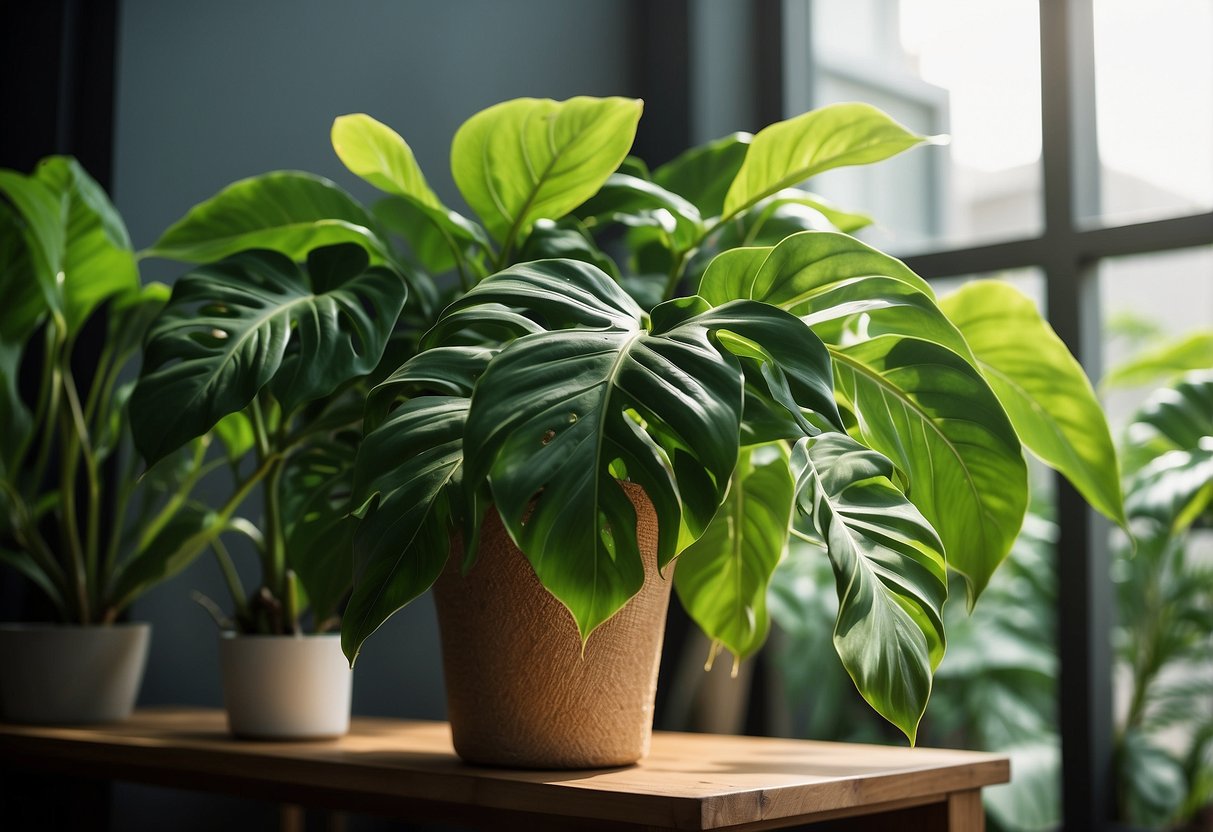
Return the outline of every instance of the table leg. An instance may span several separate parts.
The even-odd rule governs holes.
[[[947,804],[947,811],[948,815],[947,828],[950,832],[985,832],[985,816],[980,789],[949,793]]]

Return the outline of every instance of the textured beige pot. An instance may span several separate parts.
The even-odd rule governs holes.
[[[591,634],[583,658],[577,626],[568,610],[542,587],[524,555],[513,545],[496,512],[490,512],[483,527],[478,560],[465,578],[459,575],[459,556],[453,556],[434,587],[442,641],[448,708],[455,750],[466,761],[478,764],[531,768],[562,769],[629,765],[646,756],[650,743],[657,676],[672,577],[672,564],[664,578],[656,571],[657,519],[651,503],[638,485],[622,483],[637,510],[639,542],[647,573],[643,589],[616,615]]]
[[[128,718],[134,706],[146,664],[151,626],[145,622],[104,626],[79,626],[36,624],[0,624],[0,719],[16,722],[51,724],[87,724],[117,722]]]

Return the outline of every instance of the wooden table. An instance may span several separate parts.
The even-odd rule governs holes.
[[[763,830],[827,821],[823,828],[920,830],[982,830],[981,787],[1009,780],[1009,761],[1004,757],[974,752],[657,732],[650,756],[636,767],[568,772],[504,770],[464,766],[453,753],[446,723],[356,718],[349,736],[328,742],[266,743],[230,739],[222,711],[193,709],[141,711],[125,724],[101,728],[38,727],[0,724],[0,767],[229,793],[312,807],[490,828],[514,827],[592,829]]]

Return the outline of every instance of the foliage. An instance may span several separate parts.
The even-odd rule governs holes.
[[[103,190],[73,158],[56,156],[44,158],[30,176],[0,169],[0,359],[0,562],[14,568],[45,592],[61,620],[83,624],[111,624],[137,596],[187,565],[230,519],[230,507],[206,510],[189,495],[205,471],[197,463],[210,438],[201,436],[138,483],[131,459],[118,459],[129,430],[127,403],[131,391],[122,373],[136,358],[144,332],[167,298],[168,290],[160,284],[142,285],[125,226]],[[20,376],[38,379],[31,400],[22,394]],[[81,345],[91,343],[104,331],[102,348],[93,358]],[[92,377],[87,385],[76,382],[80,370]]]

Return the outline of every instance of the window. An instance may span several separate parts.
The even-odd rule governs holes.
[[[954,141],[944,153],[919,152],[874,169],[831,173],[814,186],[849,209],[869,211],[881,225],[870,239],[902,255],[916,271],[939,285],[967,275],[1015,272],[1039,288],[1035,296],[1056,329],[1096,380],[1105,361],[1117,361],[1125,348],[1101,336],[1107,322],[1126,321],[1125,311],[1156,320],[1169,335],[1213,323],[1213,6],[1205,0],[1039,0],[784,0],[784,98],[790,113],[842,99],[870,100],[921,132],[951,132]],[[1058,529],[1057,645],[1061,668],[1058,722],[1061,727],[1063,812],[1066,829],[1111,830],[1113,727],[1112,587],[1106,529],[1066,484],[1058,483],[1052,496]],[[1129,391],[1108,400],[1114,427],[1123,422],[1142,394]]]

